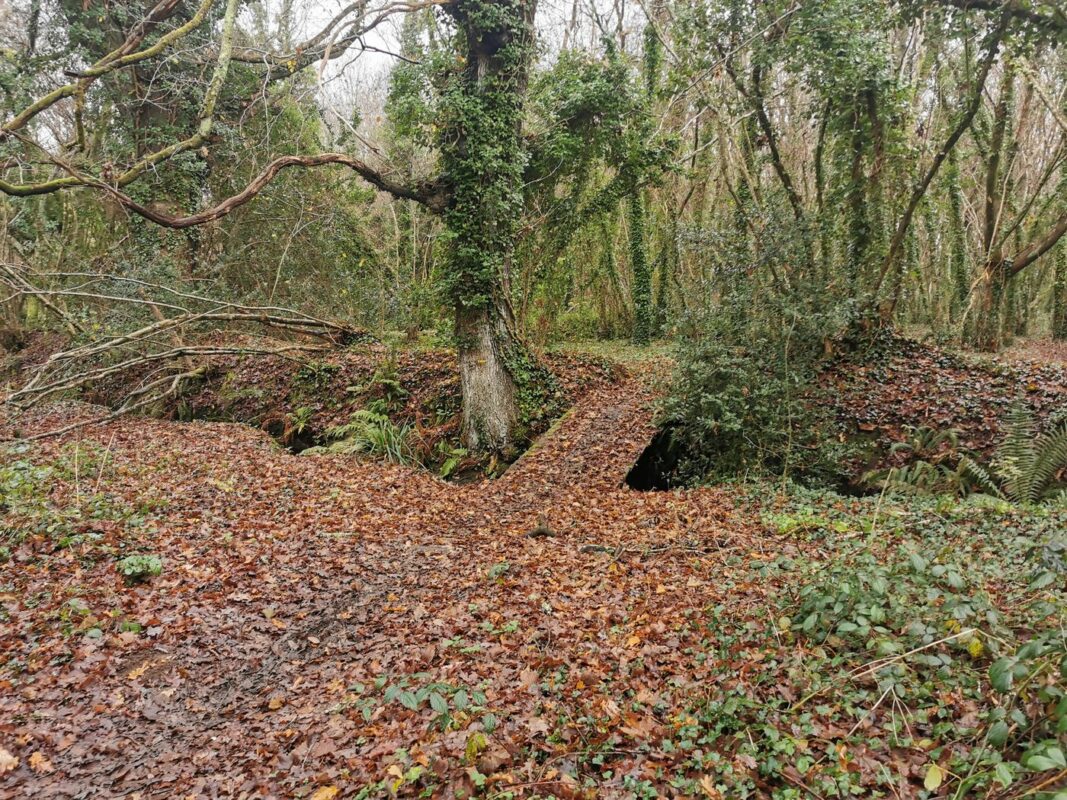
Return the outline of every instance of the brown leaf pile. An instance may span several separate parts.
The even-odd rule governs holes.
[[[652,778],[669,757],[654,746],[679,721],[670,710],[672,694],[698,695],[714,668],[684,654],[703,634],[690,620],[699,610],[722,602],[760,614],[769,585],[736,583],[724,589],[726,554],[762,550],[763,540],[720,490],[638,493],[622,486],[624,475],[652,435],[652,395],[644,380],[596,386],[542,441],[497,481],[461,487],[412,470],[336,457],[298,457],[278,450],[263,433],[238,425],[125,419],[37,445],[35,460],[93,440],[104,454],[97,472],[54,485],[52,501],[66,504],[93,490],[151,510],[140,527],[97,519],[95,531],[119,552],[150,552],[163,557],[163,575],[131,587],[88,545],[54,551],[47,535],[30,535],[0,570],[1,601],[8,615],[0,637],[0,796],[65,797],[344,797],[377,780],[398,781],[412,765],[436,775],[438,797],[471,791],[472,768],[482,771],[495,792],[580,794],[566,773],[576,751],[594,744],[613,752],[617,770],[601,795],[622,794],[623,777]],[[483,691],[496,728],[473,715],[442,731],[430,708],[380,702],[364,717],[354,687],[424,673],[425,679]],[[94,412],[81,405],[54,406],[20,422],[28,431],[49,429]],[[64,610],[76,596],[92,615],[63,628]],[[526,537],[541,514],[556,536]],[[138,620],[144,632],[122,632],[118,620]],[[81,634],[91,623],[104,633],[96,639]]]

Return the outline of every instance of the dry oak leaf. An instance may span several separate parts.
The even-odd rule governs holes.
[[[0,748],[0,774],[1,774],[14,769],[18,766],[19,760],[4,748]]]
[[[704,795],[710,800],[721,800],[722,795],[715,786],[715,782],[711,776],[705,775],[700,779],[699,784]]]
[[[33,771],[39,774],[49,774],[53,772],[54,768],[49,759],[40,752],[35,752],[29,757],[28,761],[29,765]]]
[[[339,789],[335,786],[332,785],[319,787],[307,800],[332,800],[339,795]]]
[[[545,718],[541,717],[531,717],[526,724],[532,735],[536,735],[540,733],[547,733],[551,730],[551,726]]]

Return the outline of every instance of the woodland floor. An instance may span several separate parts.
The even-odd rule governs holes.
[[[774,621],[784,592],[781,575],[760,578],[750,566],[793,555],[821,559],[825,545],[774,534],[723,488],[641,493],[623,486],[625,475],[653,434],[654,368],[637,366],[623,380],[595,387],[500,479],[461,487],[420,471],[337,456],[292,456],[260,431],[236,424],[125,419],[33,444],[33,463],[64,463],[48,485],[53,507],[67,509],[74,538],[58,549],[49,530],[29,536],[0,568],[0,752],[0,797],[183,797],[536,796],[643,796],[723,796],[668,741],[694,722],[687,708],[772,673],[771,650],[805,651],[787,632],[766,651],[744,645],[704,658],[709,609],[726,609],[732,620]],[[929,757],[905,749],[880,755],[898,777],[896,796],[915,796]],[[163,558],[162,575],[128,587],[114,570],[115,556],[148,551]],[[51,429],[94,412],[86,405],[66,404],[45,408],[21,423],[27,431]],[[791,704],[811,686],[795,675],[776,690]],[[557,536],[526,537],[542,514]],[[725,753],[737,771],[751,770],[750,757]],[[690,775],[689,788],[670,788],[670,772]],[[846,731],[827,724],[823,739],[842,738]]]
[[[599,714],[620,730],[621,742],[644,737],[660,723],[651,716],[622,712],[617,694],[602,687],[622,676],[650,697],[665,690],[668,679],[688,686],[701,676],[676,662],[682,642],[674,626],[692,610],[723,599],[716,578],[726,551],[762,547],[721,491],[638,493],[620,488],[626,472],[652,435],[650,393],[632,379],[591,394],[500,480],[463,488],[411,470],[332,457],[303,458],[280,451],[264,435],[238,425],[125,420],[84,432],[108,457],[82,478],[83,493],[97,483],[135,507],[160,506],[139,532],[113,531],[132,550],[131,534],[161,556],[168,569],[150,584],[128,590],[107,563],[84,564],[75,547],[62,559],[16,569],[0,650],[23,661],[34,677],[0,697],[0,733],[25,759],[0,781],[0,792],[31,792],[38,796],[111,796],[139,790],[146,797],[234,795],[264,789],[280,796],[314,785],[358,786],[384,777],[402,749],[410,763],[453,766],[444,779],[470,784],[461,766],[473,726],[445,733],[427,731],[434,711],[384,704],[364,721],[350,686],[371,687],[379,676],[409,676],[485,692],[484,705],[499,721],[486,754],[501,762],[493,778],[501,785],[550,783],[559,770],[511,758],[553,730],[558,711],[538,686],[566,664],[578,693],[566,701],[568,715]],[[109,632],[96,640],[64,636],[47,622],[75,594],[95,613],[145,621],[146,636]],[[558,533],[557,538],[526,538],[540,513]],[[587,544],[626,547],[624,553],[582,552]],[[764,585],[731,601],[760,603]],[[31,753],[40,753],[50,768],[34,770]],[[41,597],[41,605],[11,603],[14,598]],[[69,422],[71,408],[51,411]]]

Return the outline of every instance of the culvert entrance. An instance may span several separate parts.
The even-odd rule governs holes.
[[[669,427],[659,430],[628,472],[625,481],[626,486],[638,491],[663,491],[676,488],[682,484],[677,474],[677,470],[681,456],[680,449],[673,435],[673,430]]]

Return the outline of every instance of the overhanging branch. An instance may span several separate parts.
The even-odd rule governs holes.
[[[273,161],[240,192],[209,209],[186,216],[170,216],[144,206],[111,186],[95,181],[85,184],[107,191],[125,207],[143,217],[164,227],[182,229],[197,226],[220,219],[251,200],[270,184],[282,170],[294,167],[311,168],[334,164],[347,166],[370,184],[400,199],[413,200],[422,204],[435,213],[443,212],[447,204],[448,196],[443,181],[428,181],[412,186],[397,183],[360,160],[339,152],[305,156],[283,156]]]

